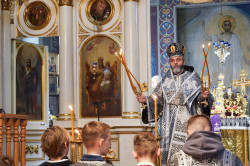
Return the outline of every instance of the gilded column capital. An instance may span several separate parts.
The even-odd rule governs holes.
[[[139,2],[141,0],[124,0],[124,2],[132,1]]]
[[[2,10],[10,10],[10,0],[1,0],[2,6]]]
[[[59,1],[58,5],[61,6],[73,6],[73,0],[59,0]]]

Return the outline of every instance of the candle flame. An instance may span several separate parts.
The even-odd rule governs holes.
[[[73,110],[73,108],[70,104],[69,106],[69,109],[72,110]]]
[[[211,44],[209,41],[208,45],[210,46]]]
[[[120,49],[120,54],[122,54],[122,49]]]
[[[202,48],[204,48],[205,47],[203,43]]]
[[[117,55],[117,52],[115,52],[115,55]]]
[[[76,129],[75,130],[75,131],[78,135],[80,132]]]

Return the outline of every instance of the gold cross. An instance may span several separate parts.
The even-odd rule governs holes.
[[[239,73],[240,80],[236,81],[238,80],[234,80],[232,84],[234,85],[232,86],[240,86],[241,90],[241,94],[244,96],[247,96],[246,86],[249,86],[250,84],[250,80],[245,79],[249,76],[248,75],[244,70],[240,70],[242,71]]]
[[[147,105],[143,103],[141,103],[141,108],[144,109],[148,106]]]

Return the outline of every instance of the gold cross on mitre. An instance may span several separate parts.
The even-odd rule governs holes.
[[[240,70],[242,71],[239,73],[240,80],[234,80],[232,84],[234,85],[232,86],[240,86],[241,88],[241,93],[243,96],[247,96],[246,87],[247,86],[249,86],[250,84],[250,80],[245,79],[249,76],[248,75],[244,70]]]

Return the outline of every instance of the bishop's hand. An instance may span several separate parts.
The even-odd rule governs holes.
[[[139,94],[141,95],[136,96],[138,102],[141,103],[146,103],[146,96],[142,94]]]
[[[202,100],[205,100],[200,103],[203,104],[205,108],[206,106],[207,108],[208,104],[207,98],[209,97],[210,93],[209,89],[205,88],[203,90],[202,88],[202,93],[201,97],[202,95]]]
[[[206,88],[203,90],[202,91],[202,99],[207,99],[208,98],[210,94],[210,90]]]

